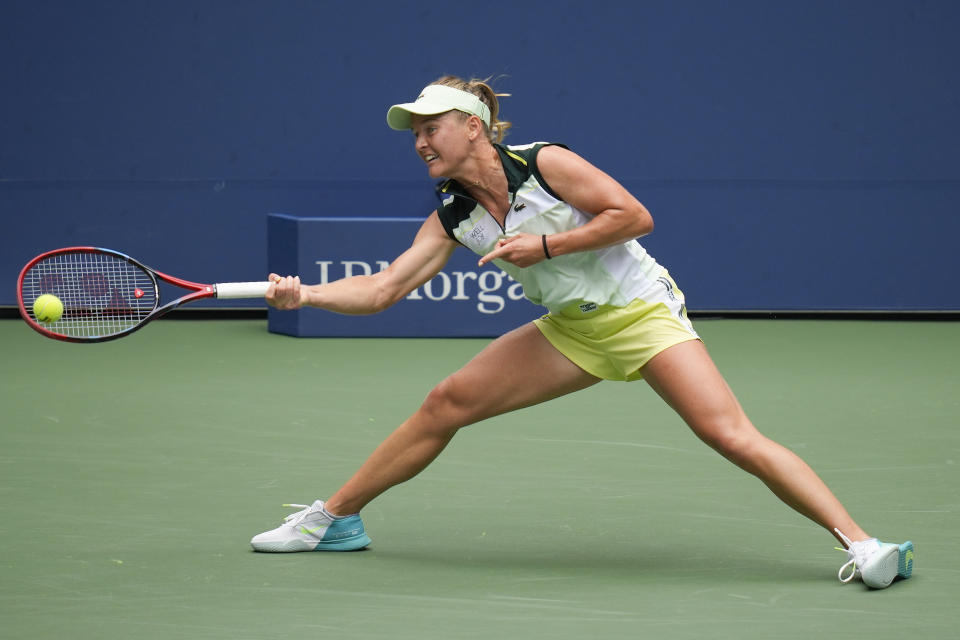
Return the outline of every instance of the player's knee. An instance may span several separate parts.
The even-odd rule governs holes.
[[[420,410],[434,419],[434,423],[455,425],[454,429],[472,422],[471,416],[474,409],[474,404],[472,396],[453,376],[442,381],[431,390],[424,401]]]
[[[759,453],[762,437],[750,423],[744,419],[728,418],[717,418],[702,437],[707,444],[730,461],[748,471],[752,471],[756,466],[756,458]]]
[[[420,411],[433,416],[441,415],[447,412],[451,403],[450,394],[445,380],[434,387],[428,394],[420,407]]]

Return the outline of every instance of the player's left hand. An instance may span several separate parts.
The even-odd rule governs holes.
[[[523,233],[499,240],[495,248],[480,259],[478,265],[482,266],[494,259],[501,259],[520,267],[528,267],[547,259],[543,249],[541,236]]]

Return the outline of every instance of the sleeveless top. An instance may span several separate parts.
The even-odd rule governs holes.
[[[503,226],[456,181],[448,180],[437,187],[441,204],[437,211],[442,225],[449,236],[479,255],[484,255],[493,250],[498,240],[521,233],[537,235],[557,233],[582,226],[593,217],[563,201],[550,188],[537,169],[536,158],[539,150],[551,143],[539,142],[520,146],[494,145],[500,157],[508,183],[510,206]],[[522,285],[525,297],[532,302],[546,307],[552,312],[558,312],[572,305],[588,308],[598,305],[625,306],[649,289],[665,271],[635,239],[611,247],[557,256],[523,269],[500,259],[492,262]]]

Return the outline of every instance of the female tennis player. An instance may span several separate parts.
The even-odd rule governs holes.
[[[913,545],[883,543],[865,533],[810,467],[791,451],[765,437],[753,426],[715,366],[686,315],[684,296],[667,271],[635,241],[653,230],[651,214],[634,196],[608,175],[560,144],[501,145],[508,123],[498,120],[498,97],[487,83],[447,76],[426,87],[414,102],[392,106],[386,115],[390,128],[413,131],[415,150],[432,178],[446,178],[439,188],[442,204],[425,221],[409,248],[380,273],[307,286],[298,277],[273,275],[266,300],[277,309],[295,309],[306,305],[344,314],[372,314],[386,309],[435,276],[461,244],[480,255],[479,264],[493,263],[521,283],[526,297],[550,313],[497,339],[430,392],[420,408],[382,443],[349,481],[327,500],[301,506],[277,528],[252,538],[254,550],[274,552],[360,549],[370,543],[358,512],[386,490],[415,476],[442,452],[460,428],[499,414],[534,405],[593,385],[602,380],[644,380],[678,413],[699,438],[741,468],[761,479],[781,500],[843,541],[849,558],[838,574],[845,583],[858,575],[869,587],[882,588],[912,573]]]

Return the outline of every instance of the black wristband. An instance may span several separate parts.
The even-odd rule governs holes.
[[[549,252],[547,244],[547,237],[544,233],[541,237],[543,250],[547,260],[552,258]]]

